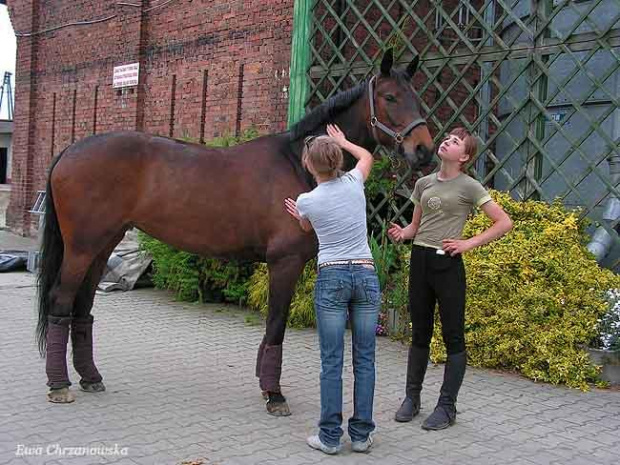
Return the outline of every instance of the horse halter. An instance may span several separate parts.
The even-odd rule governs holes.
[[[376,142],[379,143],[376,134],[376,128],[378,128],[386,134],[394,139],[396,145],[400,145],[404,139],[412,130],[418,126],[428,124],[424,118],[418,118],[413,121],[401,132],[395,132],[377,119],[375,111],[374,100],[374,82],[377,76],[373,76],[369,82],[368,88],[369,92],[370,112],[370,124],[372,128],[373,136]]]

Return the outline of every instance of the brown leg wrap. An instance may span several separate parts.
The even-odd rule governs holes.
[[[273,346],[269,345],[265,345],[261,362],[260,377],[260,386],[262,390],[273,392],[280,392],[280,382],[282,363],[282,345]]]
[[[71,322],[71,317],[63,318],[50,316],[48,319],[48,324],[46,340],[47,340],[46,371],[48,379],[47,386],[53,389],[59,389],[67,387],[71,385],[68,375],[67,362],[66,358],[69,335],[69,326]]]
[[[256,363],[256,367],[255,374],[256,372],[256,377],[260,378],[261,366],[263,355],[264,350],[266,343],[266,334],[263,338],[258,350]]]
[[[93,339],[92,335],[93,321],[92,315],[89,315],[87,318],[73,319],[71,326],[71,335],[73,351],[73,361],[74,367],[81,377],[82,382],[92,383],[101,382],[102,378],[94,363],[93,356]]]

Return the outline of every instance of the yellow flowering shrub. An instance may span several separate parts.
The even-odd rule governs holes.
[[[474,366],[518,370],[528,378],[583,389],[596,380],[598,369],[592,365],[584,348],[597,334],[597,321],[607,310],[605,291],[620,287],[620,278],[609,270],[600,268],[585,246],[589,238],[585,232],[585,223],[580,221],[576,212],[567,211],[559,202],[551,204],[533,201],[516,202],[507,194],[492,192],[493,199],[512,217],[514,228],[508,235],[498,241],[471,251],[464,256],[467,275],[466,339],[469,363]],[[466,238],[480,233],[492,224],[481,211],[467,222],[464,232]],[[444,361],[445,355],[438,315],[430,354],[433,361]],[[408,265],[408,252],[402,262]]]
[[[599,267],[585,247],[588,241],[584,222],[579,220],[578,213],[565,209],[560,202],[550,204],[532,201],[522,202],[514,201],[509,195],[492,191],[493,198],[512,218],[515,228],[504,238],[465,254],[467,277],[466,341],[470,365],[519,371],[530,379],[586,389],[589,383],[597,381],[598,368],[592,365],[584,349],[597,335],[597,320],[609,309],[605,294],[610,289],[620,288],[620,278],[610,271]],[[401,314],[400,321],[409,321],[407,310],[408,269],[410,245],[398,246],[399,258],[387,280],[383,295],[383,307],[397,309]],[[313,303],[316,261],[311,261],[297,284],[288,322],[292,327],[311,327],[315,325]],[[250,281],[248,303],[266,315],[268,298],[268,278],[266,265],[259,265]],[[491,225],[491,221],[481,212],[468,219],[463,236],[470,237],[483,231]],[[431,359],[436,362],[446,360],[439,319],[436,311],[436,325],[431,349]],[[405,324],[401,334],[392,336],[408,339],[407,328]]]
[[[314,312],[314,287],[316,279],[316,260],[311,260],[306,266],[297,284],[291,305],[287,324],[291,327],[299,328],[312,327],[316,326]],[[252,308],[260,311],[262,315],[266,317],[268,312],[269,283],[267,267],[265,264],[259,264],[250,279],[249,286],[248,304]]]

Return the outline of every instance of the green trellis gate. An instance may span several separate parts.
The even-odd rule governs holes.
[[[395,0],[295,0],[289,122],[297,121],[307,109],[370,76],[385,49],[394,46],[401,63],[409,62],[414,55],[420,55],[421,65],[415,80],[433,134],[438,138],[451,127],[461,124],[480,136],[481,150],[471,170],[485,185],[510,192],[517,199],[562,200],[567,206],[578,207],[599,226],[590,247],[601,259],[620,244],[615,228],[620,217],[620,111],[618,106],[620,90],[620,0],[481,0],[477,1]],[[407,202],[395,202],[394,191],[404,198],[410,191],[411,172],[399,172],[395,188],[378,196],[368,208],[371,220],[382,223],[387,219],[399,218],[406,223]],[[617,252],[607,258],[607,265],[618,266]]]

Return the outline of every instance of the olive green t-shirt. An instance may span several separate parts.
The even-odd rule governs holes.
[[[438,179],[437,172],[418,179],[415,185],[411,200],[422,208],[421,222],[414,240],[414,244],[441,249],[443,239],[460,239],[466,221],[474,206],[479,207],[492,199],[487,191],[478,181],[463,173],[452,179],[443,181]]]

